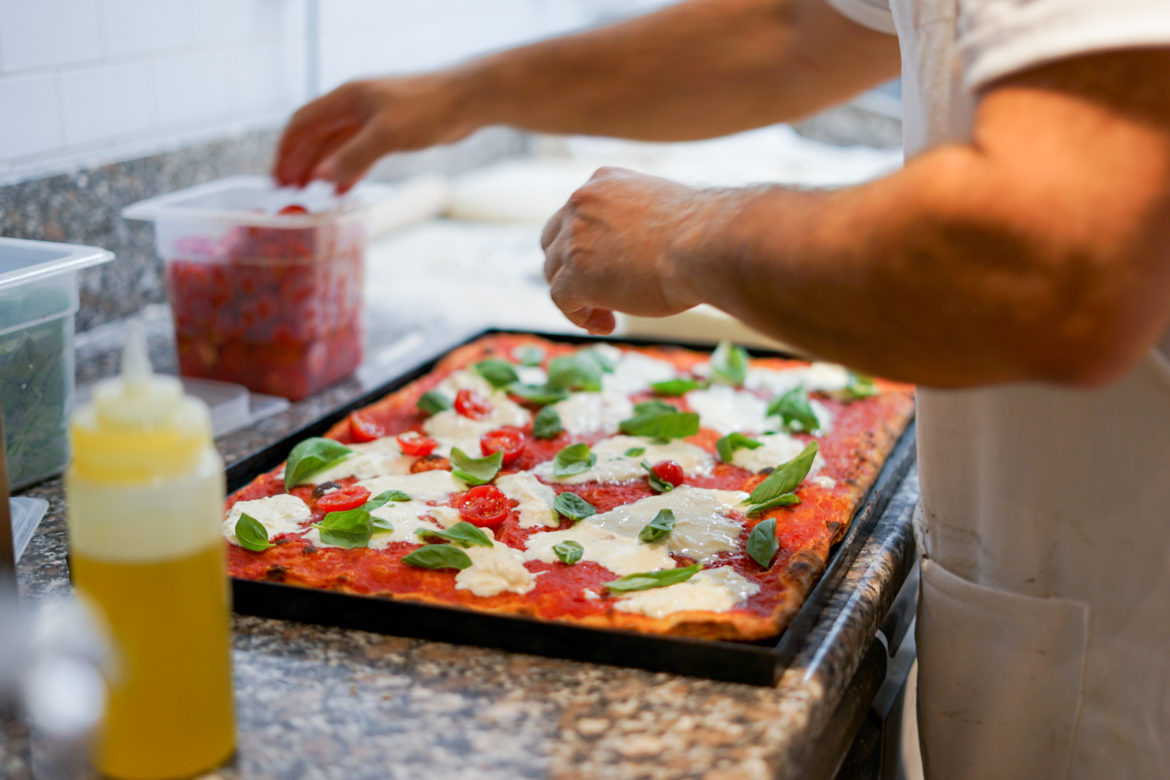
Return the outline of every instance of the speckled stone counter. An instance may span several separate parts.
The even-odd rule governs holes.
[[[917,497],[917,481],[911,473],[776,688],[765,688],[251,617],[235,616],[233,651],[238,724],[238,757],[209,778],[350,778],[683,777],[732,778],[805,777],[810,756],[906,574],[913,554],[908,512]],[[384,361],[365,381],[350,379],[248,429],[219,439],[218,445],[228,463],[357,395],[381,374],[388,376],[435,347],[442,334],[383,322],[374,317],[370,342],[415,344],[415,354]],[[50,510],[20,563],[19,578],[26,597],[33,601],[68,589],[64,508],[60,481],[49,481],[26,492],[50,500]],[[80,340],[79,382],[113,372],[121,331],[107,326]],[[0,777],[30,777],[28,740],[20,721],[9,718],[0,729]],[[147,317],[156,366],[174,369],[165,317]]]

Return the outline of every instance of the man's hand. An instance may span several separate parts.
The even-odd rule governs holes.
[[[665,316],[677,313],[701,302],[682,269],[683,252],[701,228],[707,210],[713,206],[717,196],[667,180],[617,168],[602,168],[549,220],[542,233],[542,246],[547,254],[543,272],[551,287],[551,298],[573,323],[593,333],[610,333],[615,325],[613,309],[642,316]]]
[[[272,174],[280,185],[304,186],[312,179],[332,181],[341,193],[352,187],[381,156],[393,151],[414,150],[461,139],[476,128],[457,112],[459,100],[455,81],[444,74],[430,74],[421,76],[357,81],[348,83],[305,105],[294,114],[281,137]]]

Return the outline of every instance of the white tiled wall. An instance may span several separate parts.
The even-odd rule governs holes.
[[[75,161],[142,154],[187,137],[204,136],[230,126],[273,124],[306,98],[306,31],[308,0],[0,0],[0,181],[54,172]]]
[[[55,172],[75,162],[137,156],[189,136],[213,134],[228,127],[276,125],[314,89],[323,92],[354,76],[391,72],[410,72],[448,64],[483,52],[567,31],[663,4],[666,0],[0,0],[0,182]]]

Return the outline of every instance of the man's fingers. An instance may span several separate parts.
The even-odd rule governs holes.
[[[542,231],[541,240],[541,246],[543,250],[547,251],[558,235],[568,207],[567,205],[559,208],[546,223]]]
[[[385,129],[373,122],[367,124],[335,152],[316,165],[310,177],[334,182],[339,192],[344,192],[360,179],[386,150],[387,141]]]
[[[597,335],[604,335],[612,333],[616,325],[616,319],[614,314],[611,310],[598,308],[591,308],[586,311],[584,327],[589,333]]]

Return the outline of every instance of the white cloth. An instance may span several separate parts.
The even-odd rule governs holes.
[[[918,395],[919,462],[923,501],[921,546],[924,558],[919,624],[919,723],[928,778],[1170,778],[1170,437],[1170,336],[1167,332],[1160,346],[1119,382],[1094,392],[1028,384],[962,391],[921,390]],[[977,91],[999,78],[1045,62],[1089,52],[1148,45],[1170,45],[1170,0],[891,0],[889,11],[902,48],[905,146],[909,156],[942,142],[968,139]],[[890,25],[873,19],[878,0],[826,0],[846,16],[881,31]]]

